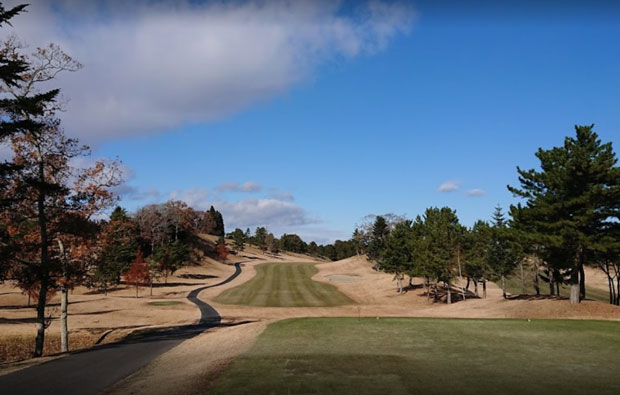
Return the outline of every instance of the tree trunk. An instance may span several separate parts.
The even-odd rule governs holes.
[[[61,310],[60,321],[61,329],[60,327],[61,335],[61,352],[68,352],[68,321],[67,323],[68,315],[68,292],[69,270],[66,254],[63,242],[59,239],[57,239],[58,245],[63,267],[64,282],[61,286]]]
[[[526,294],[525,287],[524,271],[523,266],[523,260],[521,260],[520,263],[521,284],[521,294]]]
[[[555,296],[555,280],[550,270],[549,274],[550,274],[549,280],[550,292],[550,296]]]
[[[47,298],[47,289],[49,285],[48,260],[48,251],[49,243],[47,229],[47,222],[45,204],[46,191],[44,186],[45,178],[45,168],[39,151],[38,179],[41,183],[38,189],[37,204],[38,213],[37,217],[38,221],[41,245],[40,246],[40,261],[41,265],[39,269],[40,287],[39,297],[37,305],[37,320],[36,324],[37,332],[35,343],[34,357],[38,357],[42,356],[44,345],[45,332],[46,328],[45,313]]]
[[[483,298],[485,298],[485,300],[487,296],[486,279],[483,279],[482,283],[483,287]]]
[[[466,290],[470,291],[469,290],[470,282],[470,277],[467,277],[466,284]]]
[[[579,272],[576,267],[571,271],[570,284],[570,304],[580,304],[580,291],[579,276]]]
[[[473,280],[474,284],[474,292],[476,297],[479,297],[478,287],[478,283],[477,279],[475,279]]]
[[[538,259],[535,259],[534,262],[534,268],[535,270],[533,283],[536,294],[538,297],[540,294],[539,280],[538,269]]]
[[[447,296],[447,300],[446,298],[447,304],[451,304],[452,303],[451,296],[451,290],[450,281],[448,281],[444,284],[446,284]]]
[[[38,357],[42,356],[44,344],[45,332],[46,328],[45,313],[45,309],[48,283],[47,278],[44,277],[41,282],[41,283],[37,305],[37,317],[36,324],[37,334],[35,342],[35,349],[33,355],[34,357]]]
[[[505,276],[503,274],[501,277],[502,286],[503,298],[506,299],[507,299],[506,288]]]
[[[614,281],[608,274],[607,277],[607,282],[609,286],[609,304],[615,304],[616,300],[616,295],[614,295],[614,290],[615,292],[614,285]]]
[[[585,276],[585,272],[583,264],[580,264],[580,275],[579,279],[580,285],[580,299],[585,301],[586,295]]]
[[[424,285],[427,295],[427,303],[430,303],[430,286],[429,279],[430,278],[426,277],[424,279]]]
[[[615,296],[616,300],[615,303],[616,305],[620,305],[620,276],[617,275],[616,278],[617,287],[616,289]]]
[[[61,286],[61,315],[60,319],[61,329],[61,352],[69,352],[68,329],[68,324],[67,320],[68,316],[68,290],[66,285]]]

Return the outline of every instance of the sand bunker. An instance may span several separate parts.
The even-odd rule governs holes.
[[[328,276],[329,280],[335,282],[343,282],[347,283],[351,282],[355,282],[360,280],[360,276],[356,275],[337,274],[333,274]]]

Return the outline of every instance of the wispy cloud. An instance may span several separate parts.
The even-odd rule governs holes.
[[[439,186],[437,190],[440,192],[445,193],[453,192],[458,190],[460,186],[460,182],[453,180],[449,180],[444,182]]]
[[[279,200],[294,201],[294,195],[293,195],[289,193],[275,193],[270,196],[273,198]]]
[[[240,192],[244,193],[257,192],[262,189],[262,185],[256,182],[249,181],[242,184],[235,182],[231,182],[222,184],[217,187],[218,190],[225,192]]]
[[[481,189],[471,189],[466,191],[466,195],[470,197],[476,197],[483,196],[485,193],[485,191]]]
[[[113,0],[89,1],[59,0],[35,2],[28,8],[29,12],[15,18],[15,28],[3,27],[2,35],[15,32],[33,47],[55,42],[86,66],[80,72],[62,75],[57,82],[70,102],[63,119],[66,130],[90,144],[116,138],[165,131],[184,124],[219,120],[248,106],[281,94],[297,83],[311,77],[321,64],[337,58],[349,59],[382,51],[395,36],[409,32],[415,14],[407,1],[369,1],[345,10],[342,2],[324,1],[270,1],[198,2],[169,0],[120,2]],[[22,2],[8,0],[5,8]]]

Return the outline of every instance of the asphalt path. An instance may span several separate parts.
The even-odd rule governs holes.
[[[218,312],[211,306],[198,298],[198,294],[205,289],[216,287],[230,282],[241,273],[240,263],[235,263],[235,273],[220,283],[193,289],[186,298],[197,305],[201,313],[199,324],[164,328],[147,332],[141,335],[133,336],[121,342],[100,346],[87,350],[72,353],[68,356],[20,370],[0,377],[0,394],[15,395],[56,394],[95,395],[143,367],[156,357],[176,346],[182,342],[220,324],[221,318]]]

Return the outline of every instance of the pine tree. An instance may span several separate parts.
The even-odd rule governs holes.
[[[403,288],[402,281],[405,273],[412,274],[413,265],[412,258],[412,251],[410,243],[412,235],[411,221],[405,221],[395,225],[394,229],[386,239],[384,249],[379,260],[382,270],[393,274],[397,282],[398,293],[403,293]]]
[[[385,242],[389,234],[390,230],[388,224],[386,220],[383,216],[377,216],[371,230],[371,238],[367,248],[367,255],[370,260],[375,260],[375,261],[379,259],[385,246]]]
[[[490,242],[487,258],[487,263],[493,273],[501,280],[503,295],[504,299],[507,298],[506,287],[506,277],[510,275],[523,257],[518,244],[513,241],[510,236],[510,231],[503,213],[501,207],[497,206],[494,212],[492,223]]]
[[[525,170],[518,168],[520,187],[507,187],[512,193],[526,200],[525,205],[511,206],[511,215],[516,225],[526,237],[546,251],[554,249],[562,250],[567,257],[566,264],[571,289],[570,296],[571,303],[578,303],[585,295],[585,283],[583,266],[592,263],[597,252],[605,251],[613,239],[611,235],[618,227],[620,192],[620,169],[611,143],[602,143],[591,126],[575,126],[576,137],[566,137],[563,146],[557,147],[547,150],[539,149],[536,155],[540,162],[541,171],[533,169]]]

